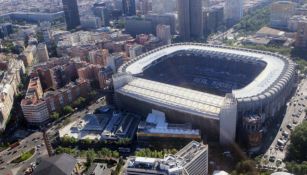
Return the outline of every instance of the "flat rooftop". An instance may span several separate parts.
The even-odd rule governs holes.
[[[128,96],[159,105],[167,106],[173,109],[175,108],[179,111],[190,113],[200,116],[206,116],[209,118],[217,119],[224,101],[224,97],[189,89],[157,82],[140,78],[136,78],[129,83],[117,90],[117,92]]]

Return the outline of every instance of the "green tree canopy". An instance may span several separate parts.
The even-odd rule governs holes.
[[[297,126],[290,136],[290,140],[291,142],[288,148],[287,157],[290,160],[296,161],[299,162],[299,163],[307,160],[307,123],[306,121],[301,124],[302,125]]]
[[[307,169],[307,162],[298,163],[292,162],[288,162],[287,164],[286,162],[286,167],[289,172],[294,174],[297,175],[306,175]]]
[[[246,160],[242,161],[237,164],[235,170],[230,174],[238,175],[236,174],[240,175],[243,174],[254,175],[258,175],[259,173],[256,169],[256,162],[255,162],[252,160]]]
[[[55,120],[59,119],[60,115],[59,113],[55,112],[53,112],[50,117],[51,117],[51,119]]]
[[[64,106],[63,110],[64,114],[68,114],[73,112],[74,111],[72,107],[68,105],[66,106]]]
[[[77,139],[73,137],[65,136],[64,137],[63,136],[61,140],[63,144],[72,145],[77,143]]]

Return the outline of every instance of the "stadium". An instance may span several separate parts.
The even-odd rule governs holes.
[[[195,43],[179,43],[161,47],[146,53],[129,61],[119,68],[118,74],[113,77],[113,83],[115,94],[115,101],[118,106],[127,110],[146,116],[152,109],[156,109],[165,112],[168,120],[176,122],[191,122],[193,126],[201,129],[204,134],[210,138],[219,139],[221,144],[228,144],[234,142],[236,137],[237,124],[241,121],[242,117],[246,117],[257,114],[264,116],[265,120],[274,117],[281,107],[285,105],[287,99],[290,95],[296,79],[295,69],[296,65],[287,57],[274,53],[240,48],[236,48]]]

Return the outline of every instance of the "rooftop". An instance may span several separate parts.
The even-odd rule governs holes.
[[[176,108],[180,111],[186,111],[196,113],[197,115],[204,116],[204,114],[209,114],[205,116],[210,116],[214,119],[218,119],[217,117],[223,104],[224,97],[222,97],[198,91],[179,87],[139,78],[136,78],[121,88],[116,91],[122,93],[129,96],[147,101],[149,101],[158,105],[162,104],[166,106],[171,106],[172,108]]]
[[[268,27],[263,27],[255,33],[257,34],[255,35],[263,35],[274,36],[278,36],[280,37],[286,34],[284,33],[286,32],[279,30]]]
[[[77,162],[77,160],[73,157],[67,154],[61,154],[59,155],[53,156],[51,157],[43,158],[40,160],[39,161],[40,163],[35,170],[34,169],[33,175],[43,175],[41,174],[48,175],[71,175],[74,169]]]
[[[191,125],[187,124],[170,124],[166,122],[165,115],[164,113],[159,111],[153,110],[153,112],[149,114],[148,115],[145,123],[140,123],[139,128],[139,132],[152,133],[160,134],[164,134],[189,135],[195,135],[200,136],[200,131],[197,129],[192,129]]]
[[[175,172],[184,172],[185,166],[189,164],[192,160],[204,151],[208,151],[208,146],[201,143],[195,142],[197,141],[192,141],[178,152],[174,155],[169,155],[165,157],[164,158],[164,159],[155,158],[139,157],[132,157],[128,159],[128,170],[129,168],[136,169],[140,169],[158,171],[162,171],[170,173]]]

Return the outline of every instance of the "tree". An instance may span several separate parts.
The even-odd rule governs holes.
[[[307,160],[307,123],[305,120],[301,125],[297,126],[290,136],[290,140],[291,142],[288,148],[287,157],[290,160],[296,161],[299,163],[300,163]]]
[[[90,96],[92,99],[96,97],[97,96],[97,92],[94,90],[93,89],[90,93]]]
[[[91,145],[92,144],[92,140],[88,138],[87,138],[83,140],[82,139],[82,143],[85,145]]]
[[[290,162],[286,163],[286,169],[291,173],[298,175],[305,175],[307,171],[307,163],[306,161],[301,163]]]
[[[19,83],[18,85],[18,89],[21,90],[24,88],[24,84],[23,83]]]
[[[89,149],[86,154],[87,162],[88,165],[90,166],[96,157],[96,154],[94,150],[93,149]]]
[[[55,120],[59,119],[60,115],[59,113],[55,112],[54,111],[51,115],[51,119],[54,120]]]
[[[63,110],[64,114],[69,114],[73,112],[74,111],[72,107],[68,105],[67,105],[65,106],[64,106]]]
[[[85,102],[86,104],[86,99],[84,97],[80,97],[73,102],[73,106],[78,107],[82,107],[86,105]]]
[[[62,137],[61,142],[66,145],[73,145],[77,143],[78,142],[76,138],[67,136],[63,136],[65,137]]]
[[[236,166],[235,171],[234,171],[230,174],[235,174],[233,175],[239,174],[237,175],[241,174],[258,175],[259,173],[258,171],[257,173],[256,167],[256,163],[252,160],[246,160],[239,162]]]

